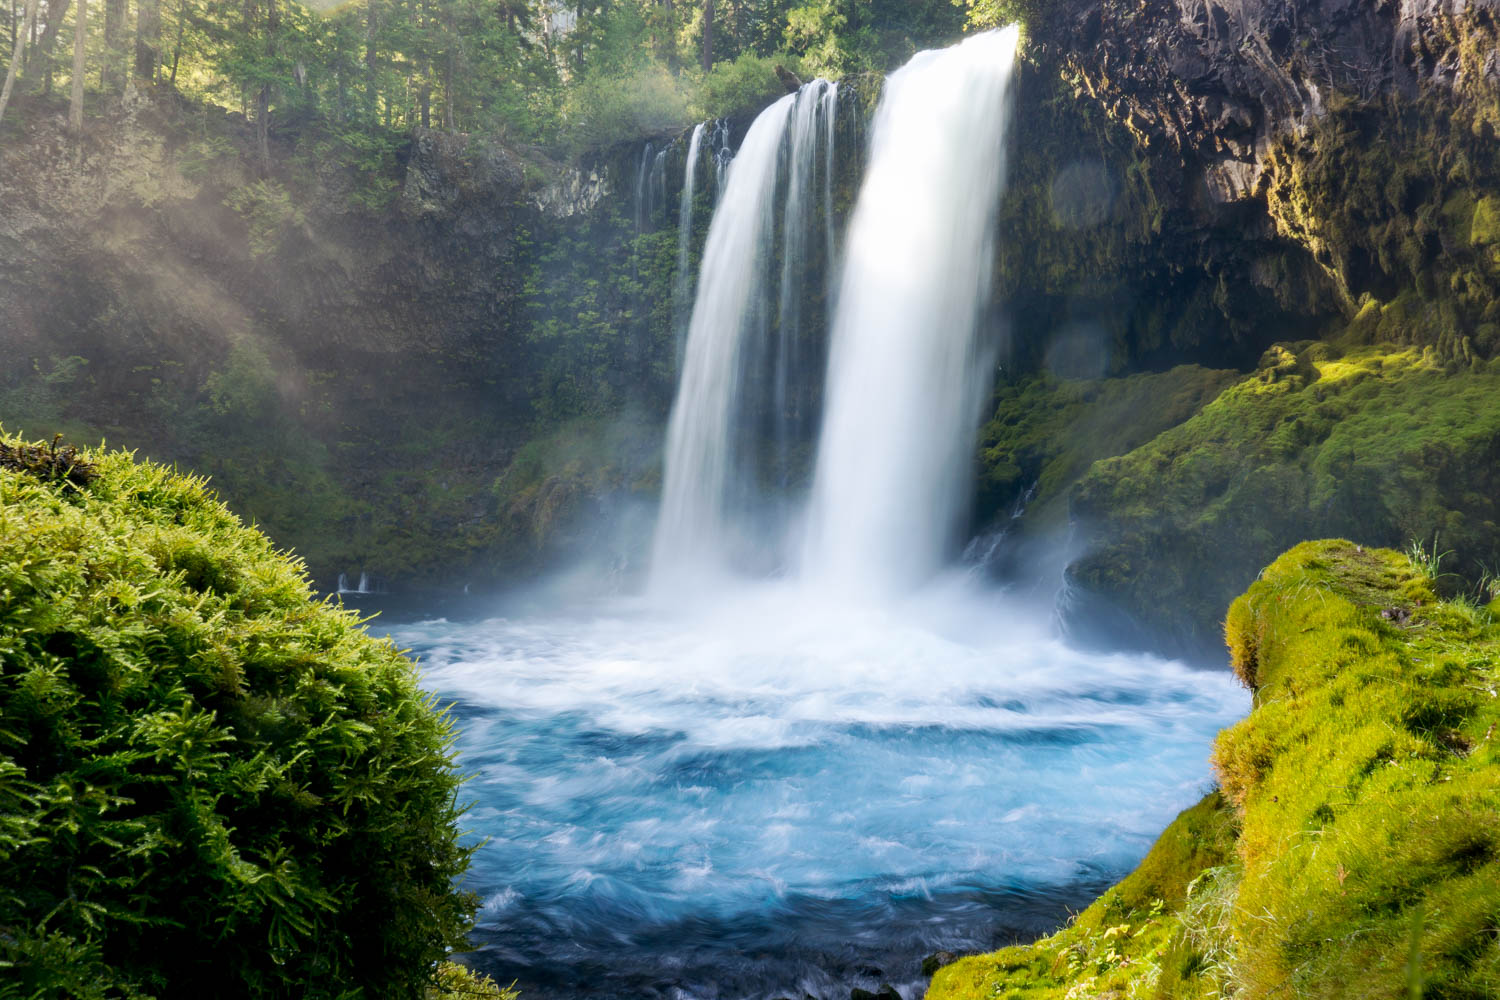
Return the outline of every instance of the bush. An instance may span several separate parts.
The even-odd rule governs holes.
[[[458,843],[450,722],[416,686],[415,667],[388,642],[374,640],[340,606],[313,602],[302,568],[216,501],[203,482],[114,452],[85,452],[69,465],[85,463],[95,477],[43,475],[21,463],[0,463],[0,969],[0,997],[422,997],[446,951],[462,946],[473,903],[452,887],[471,853]],[[1,437],[12,454],[22,443]]]
[[[574,151],[603,148],[619,142],[634,141],[643,136],[658,135],[683,129],[692,121],[689,98],[682,81],[660,65],[648,64],[623,74],[600,73],[583,78],[569,91],[565,111],[566,144]]]
[[[775,71],[779,64],[800,77],[804,70],[801,58],[787,53],[766,57],[747,52],[732,60],[718,63],[703,79],[697,117],[708,119],[720,117],[767,105],[787,92],[786,87]]]

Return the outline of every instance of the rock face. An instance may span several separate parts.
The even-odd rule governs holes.
[[[1062,486],[1035,440],[1035,421],[1009,419],[1004,389],[988,434],[980,483],[1011,484],[1008,496],[982,497],[983,510],[1002,520],[1031,485],[1072,498],[1073,583],[1147,624],[1151,644],[1194,654],[1212,651],[1224,604],[1276,550],[1324,532],[1351,533],[1375,545],[1461,535],[1472,559],[1492,558],[1494,511],[1463,476],[1483,476],[1493,450],[1494,408],[1481,402],[1452,424],[1422,403],[1465,394],[1500,346],[1500,3],[1242,2],[1058,0],[1034,24],[1012,192],[1002,224],[1022,237],[996,278],[1015,308],[1017,386],[1034,371],[1082,385],[1187,361],[1241,372],[1251,386],[1280,371],[1266,350],[1304,359],[1315,341],[1335,344],[1315,365],[1379,343],[1418,378],[1366,386],[1336,405],[1333,423],[1313,428],[1291,405],[1253,435],[1233,417],[1193,421]],[[1436,491],[1414,469],[1467,469]],[[1314,366],[1307,402],[1336,396],[1341,382],[1318,384]],[[1406,414],[1382,426],[1368,419],[1377,406]],[[1241,391],[1220,408],[1226,413],[1252,397]],[[1041,455],[1033,473],[1015,456]],[[1029,520],[1040,529],[1055,507]],[[1114,437],[1129,439],[1127,414]]]
[[[1155,0],[1142,4],[1105,0],[1095,3],[1067,3],[1049,17],[1062,31],[1043,30],[1052,50],[1086,93],[1098,100],[1150,150],[1169,151],[1203,181],[1201,193],[1217,203],[1238,201],[1262,195],[1266,153],[1276,139],[1314,126],[1334,94],[1370,101],[1392,97],[1413,100],[1434,89],[1463,101],[1492,100],[1500,85],[1500,59],[1493,44],[1500,3],[1429,0],[1307,0],[1273,4],[1260,0]]]

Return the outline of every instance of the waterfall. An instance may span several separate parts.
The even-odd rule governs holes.
[[[694,202],[698,162],[708,123],[704,122],[697,125],[692,132],[687,153],[683,187],[681,194],[678,225],[678,257],[673,289],[674,323],[676,330],[679,364],[687,333],[688,313],[688,298],[691,286],[690,266],[690,252],[693,234]]]
[[[827,112],[827,95],[836,91],[833,84],[817,80],[800,94],[791,117],[788,176],[782,226],[782,267],[780,285],[777,340],[772,385],[771,424],[776,456],[775,476],[784,488],[789,474],[792,447],[802,428],[804,402],[797,392],[797,377],[806,364],[802,324],[802,308],[809,241],[815,216],[812,203],[815,198],[814,175],[819,161],[815,153],[820,134],[820,118]]]
[[[825,133],[824,138],[824,199],[825,263],[828,313],[832,316],[834,305],[834,294],[837,274],[835,240],[835,221],[833,187],[836,163],[836,132],[838,108],[838,85],[828,87],[824,97],[825,108],[823,113]]]
[[[650,208],[649,201],[651,193],[649,189],[650,172],[654,149],[653,143],[648,142],[644,145],[638,168],[635,188],[636,228],[637,233],[644,232],[650,216]]]
[[[776,102],[756,119],[732,160],[719,145],[729,134],[723,123],[700,126],[692,141],[710,143],[716,171],[727,162],[723,196],[710,225],[683,356],[682,373],[668,429],[662,506],[654,545],[653,576],[657,582],[697,570],[719,567],[751,549],[764,568],[775,564],[777,545],[762,544],[780,532],[761,492],[767,485],[779,491],[785,485],[793,439],[804,434],[808,344],[801,330],[801,305],[812,268],[808,259],[818,201],[816,174],[833,84],[818,79]],[[688,234],[679,233],[679,263],[685,262]],[[778,213],[775,196],[784,187],[789,197]],[[689,153],[690,166],[702,154],[701,145]],[[779,319],[777,337],[770,336],[772,319]],[[782,266],[771,271],[779,247]]]
[[[722,200],[727,184],[729,166],[734,156],[730,143],[730,132],[728,122],[720,118],[715,124],[711,146],[713,153],[715,186],[714,193],[716,206]]]
[[[723,201],[714,215],[703,254],[698,291],[689,328],[680,382],[668,426],[662,505],[653,550],[653,575],[658,581],[720,564],[730,528],[725,508],[732,470],[731,437],[741,381],[740,372],[746,334],[765,322],[764,279],[774,231],[773,201],[782,139],[795,98],[789,94],[765,110],[752,125],[729,168]]]
[[[664,144],[659,150],[653,142],[648,141],[644,146],[637,172],[635,192],[636,218],[636,229],[639,234],[655,229],[655,215],[659,207],[664,207],[666,200],[666,166],[671,147],[670,143]]]
[[[869,163],[844,246],[844,264],[831,342],[824,421],[810,505],[803,570],[842,590],[889,593],[915,585],[940,567],[955,539],[968,489],[977,418],[993,365],[993,353],[977,334],[993,275],[994,215],[1005,172],[1004,142],[1018,28],[978,35],[949,50],[921,53],[889,78],[877,112]]]

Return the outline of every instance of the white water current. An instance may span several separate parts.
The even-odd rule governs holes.
[[[829,587],[885,594],[912,586],[934,573],[949,558],[967,492],[979,409],[994,367],[978,326],[993,278],[994,216],[1005,173],[1005,141],[1018,32],[1014,27],[977,36],[947,51],[922,53],[889,78],[876,118],[870,161],[843,250],[844,266],[830,351],[824,422],[810,507],[804,569]]]

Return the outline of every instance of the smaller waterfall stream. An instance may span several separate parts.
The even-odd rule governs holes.
[[[718,566],[731,528],[725,507],[732,469],[731,430],[740,390],[739,367],[745,336],[766,321],[760,286],[768,254],[780,143],[795,99],[787,95],[756,118],[729,169],[725,200],[717,211],[706,242],[677,397],[668,426],[662,508],[653,553],[653,575],[680,575]]]
[[[835,110],[835,85],[819,79],[776,102],[755,120],[728,168],[724,195],[709,227],[683,352],[682,371],[667,434],[663,499],[653,550],[653,584],[671,586],[723,569],[739,553],[768,546],[781,529],[762,530],[760,522],[767,520],[765,490],[784,488],[795,438],[806,437],[811,419],[803,385],[813,364],[800,313],[808,281],[806,263],[817,217],[817,175],[823,137],[833,133],[824,118]],[[689,146],[689,180],[703,141],[717,142],[723,126],[700,126]],[[679,234],[679,263],[687,258],[687,235]],[[778,213],[775,195],[784,188],[787,200]],[[779,249],[782,266],[772,266]]]
[[[691,290],[690,256],[694,227],[695,192],[699,159],[704,139],[709,123],[704,122],[697,125],[691,134],[687,152],[683,186],[680,198],[678,225],[678,257],[673,289],[674,323],[676,330],[679,361],[685,342],[690,315],[688,298]]]

